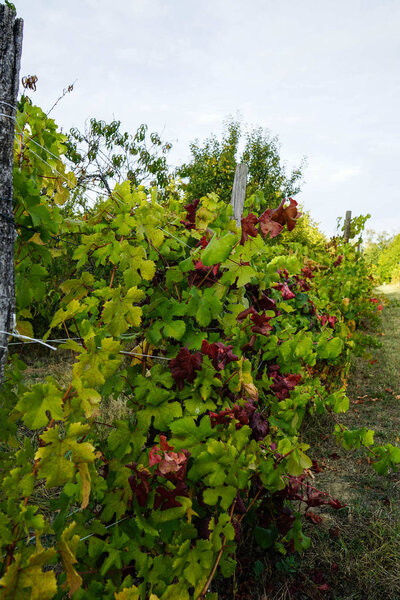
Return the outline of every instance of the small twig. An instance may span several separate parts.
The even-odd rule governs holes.
[[[112,272],[112,273],[110,282],[109,287],[111,290],[113,283],[117,267],[115,264]]]
[[[65,95],[73,91],[74,86],[77,81],[77,78],[72,84],[68,85],[68,87],[63,89],[63,93],[62,94],[56,101],[47,113],[47,118],[52,111],[58,103],[59,101],[65,97]]]
[[[220,561],[226,545],[226,536],[223,536],[222,545],[220,550],[215,561],[214,565],[205,585],[204,586],[197,600],[204,600],[207,592],[215,575],[218,565]],[[232,505],[230,512],[230,520],[232,518],[236,503],[236,499]]]
[[[86,351],[87,349],[87,348],[81,335],[76,321],[74,317],[72,319],[76,328],[80,341],[81,344]]]
[[[96,421],[92,421],[93,424],[96,424],[105,426],[111,428],[118,428],[115,426],[107,423]]]
[[[240,524],[249,511],[262,493],[266,490],[262,489],[260,489],[256,494],[251,502],[247,508],[245,513],[238,519],[238,523]]]
[[[206,280],[212,271],[215,265],[212,265],[210,269],[205,276],[205,277],[194,287],[199,288],[202,283]]]

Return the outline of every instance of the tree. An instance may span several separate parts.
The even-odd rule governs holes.
[[[72,164],[76,176],[79,193],[73,197],[72,201],[75,206],[77,201],[87,207],[82,195],[86,190],[94,188],[98,191],[104,191],[105,195],[109,196],[116,183],[121,183],[126,180],[130,181],[133,187],[140,185],[151,186],[156,185],[161,188],[167,186],[169,175],[167,155],[173,145],[163,141],[157,132],[148,133],[148,125],[141,124],[133,135],[121,131],[121,122],[116,120],[109,123],[91,117],[84,133],[75,128],[70,130],[67,143],[67,157]]]
[[[400,279],[400,233],[392,238],[388,244],[379,252],[376,268],[376,274],[381,281],[392,282],[398,282]]]
[[[258,191],[262,191],[265,206],[277,207],[282,198],[297,194],[300,190],[304,161],[288,175],[279,155],[279,142],[277,137],[272,137],[269,132],[260,127],[251,128],[244,134],[245,142],[243,152],[239,151],[239,143],[242,136],[242,124],[237,120],[230,118],[225,123],[221,141],[214,134],[207,138],[203,144],[196,140],[190,144],[191,160],[177,169],[176,174],[185,180],[183,186],[190,199],[196,199],[214,190],[226,203],[230,201],[236,165],[239,161],[247,163],[249,168],[249,179],[247,189],[247,197]]]

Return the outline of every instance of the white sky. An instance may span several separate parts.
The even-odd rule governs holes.
[[[337,217],[352,209],[354,215],[372,213],[368,227],[397,234],[400,230],[400,192],[397,184],[400,161],[400,0],[173,0],[67,0],[14,0],[19,16],[25,20],[21,75],[36,74],[39,79],[37,92],[30,96],[47,111],[66,86],[78,78],[74,92],[66,96],[51,114],[64,129],[74,126],[83,127],[85,118],[120,119],[125,130],[133,132],[144,122],[175,145],[170,157],[171,164],[178,164],[189,157],[188,143],[195,138],[204,139],[212,132],[220,134],[224,117],[240,112],[244,123],[263,126],[280,137],[282,157],[290,167],[296,166],[304,155],[308,161],[302,193],[297,197],[326,233],[334,234]]]

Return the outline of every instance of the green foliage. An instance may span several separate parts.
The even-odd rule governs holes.
[[[366,221],[371,218],[371,214],[365,215],[360,215],[356,217],[352,217],[350,221],[350,225],[349,240],[354,240],[354,244],[361,244],[363,240],[362,236],[365,226]],[[343,217],[337,217],[337,227],[344,235],[345,227],[345,221]],[[359,235],[358,239],[354,239]]]
[[[365,256],[366,262],[372,266],[374,275],[381,282],[392,282],[396,283],[400,281],[400,234],[390,238],[390,237],[378,238],[376,242],[370,241],[367,245],[365,251]]]
[[[73,168],[79,186],[78,191],[67,205],[68,211],[76,211],[77,203],[86,211],[90,208],[85,198],[85,191],[96,186],[106,195],[110,194],[115,184],[129,181],[133,187],[140,185],[145,185],[150,188],[157,184],[162,191],[167,186],[169,178],[167,159],[168,153],[172,147],[170,143],[162,141],[161,137],[155,132],[149,133],[148,126],[144,124],[140,125],[134,135],[121,131],[121,122],[116,120],[109,123],[91,118],[85,130],[81,131],[75,128],[71,129],[66,142],[67,152],[67,157]]]
[[[300,184],[304,162],[288,176],[285,167],[280,158],[278,137],[273,137],[266,131],[261,128],[251,128],[244,134],[245,140],[243,152],[239,153],[239,142],[242,136],[242,128],[239,121],[231,118],[225,122],[221,141],[214,135],[205,140],[203,144],[196,140],[190,144],[192,160],[178,168],[176,174],[185,180],[183,187],[190,199],[200,198],[212,192],[216,193],[225,202],[230,203],[236,166],[237,162],[245,162],[249,168],[247,194],[248,198],[258,191],[262,192],[263,204],[263,210],[268,206],[273,207],[277,206],[283,198],[294,195],[300,191]]]
[[[9,0],[5,0],[5,5],[12,9],[15,13],[17,12],[16,9],[15,5],[11,2]]]
[[[72,339],[63,345],[75,355],[70,384],[60,385],[52,379],[27,387],[23,382],[21,361],[12,357],[1,392],[0,553],[5,557],[0,580],[0,598],[64,598],[67,593],[76,600],[92,598],[150,600],[217,598],[208,589],[215,572],[222,577],[231,577],[236,567],[235,552],[244,528],[260,547],[289,555],[281,562],[282,570],[294,567],[290,554],[304,552],[311,540],[303,534],[300,514],[292,512],[293,501],[318,502],[340,509],[341,504],[318,491],[310,499],[308,446],[301,442],[302,424],[308,413],[333,415],[334,435],[347,448],[367,445],[378,473],[397,468],[400,458],[397,446],[374,446],[370,429],[347,431],[336,418],[348,408],[345,385],[351,351],[364,344],[358,328],[364,318],[376,319],[377,307],[370,300],[371,284],[364,263],[351,245],[312,243],[309,247],[285,234],[273,240],[262,238],[258,229],[245,239],[235,227],[231,206],[212,192],[191,206],[174,190],[159,203],[156,192],[133,187],[131,181],[122,182],[83,219],[70,220],[57,207],[67,198],[70,185],[53,178],[34,158],[31,144],[21,150],[17,143],[15,168],[16,210],[21,233],[16,259],[17,276],[24,279],[17,292],[18,314],[30,324],[35,305],[43,302],[55,279],[47,275],[55,261],[64,275],[52,315],[48,315],[46,336],[61,326]],[[61,160],[65,139],[39,109],[24,102],[17,121],[54,153],[57,169],[74,185]],[[112,395],[126,400],[127,418],[102,422],[102,409]],[[53,235],[73,233],[76,247],[61,246],[57,255],[52,256]],[[36,227],[35,238],[23,232],[22,223]],[[31,536],[36,546],[24,543]]]

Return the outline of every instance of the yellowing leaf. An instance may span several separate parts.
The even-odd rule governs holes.
[[[40,235],[40,233],[36,232],[29,240],[30,243],[34,243],[38,245],[44,245],[44,243],[41,238]]]
[[[42,567],[47,563],[54,558],[57,552],[53,549],[42,550],[41,547],[38,552],[30,556],[26,564],[21,554],[16,554],[13,561],[0,581],[0,596],[1,600],[21,600],[25,599],[34,600],[51,600],[57,592],[57,585],[56,578],[52,570],[43,571]]]
[[[104,304],[103,319],[107,324],[107,327],[112,336],[117,337],[126,331],[130,326],[137,327],[141,324],[142,308],[133,304],[142,300],[144,296],[143,291],[134,286],[128,290],[125,297],[121,297],[121,289],[117,289],[113,291],[113,298]]]
[[[115,592],[114,596],[115,600],[140,600],[140,596],[138,588],[134,585],[133,586],[129,588],[125,588],[120,592]]]
[[[134,366],[138,364],[142,364],[141,354],[142,356],[144,351],[142,345],[143,344],[140,344],[136,346],[130,351],[133,355],[140,355],[138,356],[133,356],[131,364],[131,366]],[[147,348],[147,352],[144,354],[150,355],[152,354],[154,347],[155,346],[151,345]],[[147,356],[147,362],[149,366],[153,366],[153,361],[149,358]]]
[[[237,391],[240,391],[243,387],[250,397],[255,399],[256,397],[255,395],[256,393],[258,398],[258,392],[254,385],[253,380],[251,373],[251,362],[243,357],[237,362],[239,370],[239,380],[238,384]]]
[[[80,540],[79,535],[72,536],[72,533],[75,526],[75,522],[72,522],[62,533],[58,546],[64,568],[66,574],[70,597],[82,586],[82,578],[76,571],[73,565],[77,563],[76,554],[77,548]]]
[[[65,310],[61,308],[54,315],[50,325],[49,330],[44,337],[46,340],[50,331],[62,323],[72,318],[78,314],[78,313],[84,309],[81,305],[79,301],[74,298],[67,306]]]
[[[28,321],[24,321],[18,320],[17,323],[17,328],[18,332],[22,335],[27,336],[32,338],[33,336],[33,329],[32,324]]]
[[[74,379],[73,383],[76,388],[78,392],[79,399],[81,400],[83,409],[86,417],[90,417],[99,412],[99,405],[101,400],[101,396],[96,390],[82,387],[82,381]]]
[[[78,468],[81,478],[81,494],[82,498],[81,509],[87,508],[89,502],[91,487],[91,477],[89,472],[87,463],[79,463]]]
[[[254,384],[255,383],[247,383],[244,381],[242,381],[242,388],[247,396],[256,401],[258,400],[259,395],[258,390]]]

